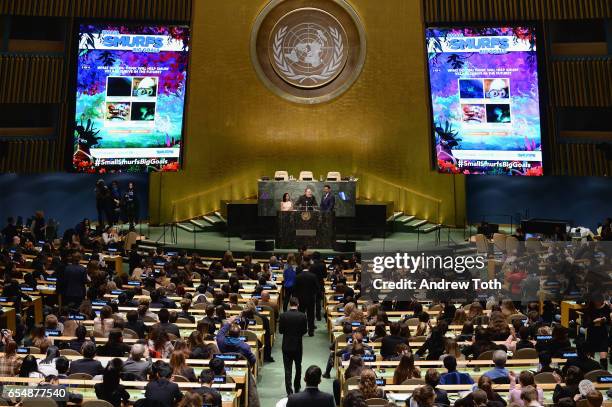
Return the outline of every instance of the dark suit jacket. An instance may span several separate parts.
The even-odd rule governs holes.
[[[69,374],[78,373],[85,373],[94,376],[98,375],[103,374],[104,370],[101,364],[98,360],[82,358],[84,359],[75,360],[70,363]]]
[[[296,393],[290,396],[286,405],[286,407],[310,407],[314,406],[321,407],[335,407],[335,401],[333,395],[321,391],[317,388],[311,387],[306,387],[303,392]]]
[[[316,296],[319,290],[319,284],[317,276],[309,271],[303,269],[296,277],[294,288],[294,294],[298,299],[301,305],[314,304]]]
[[[182,399],[183,396],[177,384],[166,379],[158,379],[148,383],[145,388],[145,398],[151,401],[154,401],[159,403],[165,407],[172,407],[174,403]]]
[[[400,336],[389,335],[382,338],[381,342],[381,346],[380,353],[384,358],[388,358],[396,355],[395,349],[398,344],[408,344],[407,339]]]
[[[321,201],[320,208],[321,211],[333,211],[335,207],[335,198],[332,192],[330,192],[328,196],[324,195]]]
[[[283,334],[282,351],[285,352],[302,352],[302,337],[307,331],[307,319],[305,314],[296,310],[290,310],[280,315],[279,326],[279,333]]]
[[[66,266],[64,270],[59,277],[58,285],[62,288],[62,294],[66,296],[75,297],[84,297],[86,293],[87,273],[86,268],[80,265],[71,264]]]

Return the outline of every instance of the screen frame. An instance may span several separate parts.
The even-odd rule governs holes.
[[[427,104],[429,139],[430,170],[446,175],[459,175],[466,176],[465,174],[445,174],[439,171],[437,161],[435,134],[435,129],[433,125],[433,103],[432,99],[430,69],[427,48],[427,30],[431,28],[467,28],[472,27],[477,28],[511,26],[526,26],[534,28],[536,32],[536,59],[537,63],[540,124],[540,138],[542,157],[542,164],[543,176],[551,175],[549,163],[550,145],[550,137],[548,125],[548,108],[549,103],[547,61],[545,47],[548,43],[544,38],[544,26],[542,22],[534,20],[513,21],[508,23],[497,21],[483,20],[472,23],[452,21],[429,22],[425,23],[423,29],[423,54],[426,79]],[[495,176],[491,174],[468,174],[467,176]]]
[[[145,25],[152,26],[185,26],[189,28],[188,56],[187,77],[185,83],[184,105],[181,126],[181,145],[179,153],[179,164],[177,173],[184,170],[184,159],[186,146],[187,124],[186,118],[189,111],[190,85],[192,66],[193,27],[191,21],[171,20],[158,20],[154,21],[141,19],[135,20],[100,18],[75,18],[72,24],[71,32],[67,37],[73,42],[66,47],[67,59],[66,65],[69,70],[67,89],[66,117],[63,123],[67,136],[65,142],[66,157],[64,164],[66,171],[72,173],[81,173],[73,166],[74,142],[74,122],[76,114],[79,50],[79,40],[80,26],[88,24],[95,25],[101,25],[106,24],[110,25],[139,26]],[[140,171],[133,174],[149,174],[153,172],[163,173],[163,171],[152,171],[146,172]],[[96,171],[96,175],[104,175]]]

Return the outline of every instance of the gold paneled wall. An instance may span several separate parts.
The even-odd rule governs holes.
[[[437,222],[461,225],[465,221],[464,177],[438,174],[431,169],[431,150],[421,1],[385,0],[384,6],[373,0],[351,0],[352,5],[362,18],[367,35],[367,56],[362,74],[349,91],[331,102],[313,106],[293,104],[274,95],[260,82],[251,64],[249,49],[251,27],[265,0],[194,1],[192,20],[193,34],[183,171],[179,173],[152,174],[150,188],[151,222],[165,222],[189,218],[219,209],[221,200],[254,197],[257,192],[257,177],[272,174],[277,169],[285,169],[296,176],[300,170],[312,170],[317,178],[332,169],[359,177],[358,197],[379,201],[390,200],[395,201],[396,209]]]

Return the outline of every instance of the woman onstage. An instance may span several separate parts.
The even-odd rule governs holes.
[[[608,331],[610,324],[610,317],[611,309],[609,304],[605,303],[602,294],[594,294],[587,306],[584,314],[585,326],[587,330],[586,335],[586,350],[590,353],[599,353],[600,357],[600,363],[603,369],[607,370],[608,365],[607,358],[609,342],[609,335]]]

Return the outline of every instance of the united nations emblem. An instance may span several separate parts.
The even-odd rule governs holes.
[[[251,50],[254,67],[265,85],[277,94],[291,101],[303,103],[317,103],[329,100],[346,91],[359,75],[365,59],[365,36],[358,15],[344,0],[272,0],[260,14],[253,28]]]
[[[308,221],[310,220],[312,215],[311,214],[309,211],[305,211],[301,213],[301,219],[304,221]]]

